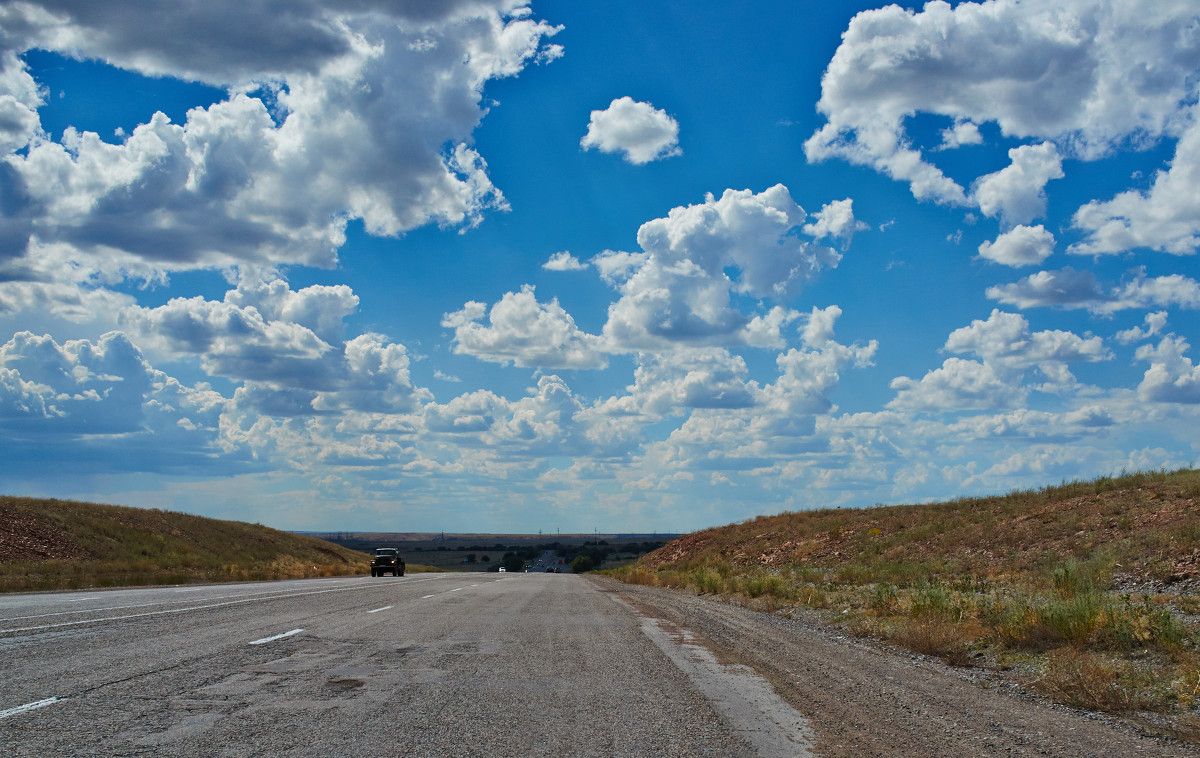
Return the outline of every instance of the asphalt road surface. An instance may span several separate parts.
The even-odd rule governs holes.
[[[1194,756],[1196,750],[974,680],[973,674],[842,637],[826,627],[679,593],[566,574],[471,573],[0,596],[0,755],[6,756],[621,756],[1104,756]]]
[[[0,596],[0,752],[7,756],[365,756],[747,756],[768,754],[773,736],[739,728],[726,703],[712,703],[668,656],[642,628],[644,619],[585,578],[568,574],[471,574],[329,579],[217,586]]]

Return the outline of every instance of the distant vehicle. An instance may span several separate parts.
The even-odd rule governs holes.
[[[507,572],[507,571],[506,567],[502,566],[500,568],[499,566],[498,572]]]
[[[375,555],[371,562],[371,577],[377,577],[390,573],[397,577],[404,577],[405,564],[397,548],[389,547],[382,547],[375,550]]]

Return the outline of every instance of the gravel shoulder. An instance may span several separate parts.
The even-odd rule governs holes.
[[[677,591],[625,584],[603,577],[592,578],[601,591],[614,593],[645,616],[686,630],[723,662],[748,666],[772,684],[779,696],[809,720],[814,736],[813,753],[823,757],[867,757],[1052,756],[1067,758],[1134,756],[1200,756],[1200,750],[1180,743],[1140,734],[1127,725],[1065,707],[1019,692],[990,677],[911,654],[902,654],[871,641],[850,638],[819,622],[767,613]]]

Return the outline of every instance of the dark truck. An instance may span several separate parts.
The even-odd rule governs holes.
[[[370,564],[372,578],[390,573],[397,577],[403,577],[405,569],[405,564],[397,548],[382,547],[375,550],[375,555]]]

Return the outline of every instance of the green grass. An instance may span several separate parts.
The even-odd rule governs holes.
[[[719,597],[769,611],[791,606],[826,610],[831,621],[858,635],[871,636],[959,665],[1007,671],[1033,689],[1072,706],[1115,712],[1154,710],[1183,725],[1200,702],[1200,597],[1172,592],[1167,581],[1195,575],[1200,532],[1196,498],[1200,491],[1200,471],[1138,473],[937,504],[826,510],[767,516],[686,536],[612,574],[626,582],[676,588]],[[1180,727],[1174,734],[1194,741],[1195,731]],[[1139,589],[1123,593],[1117,586],[1118,578]]]

